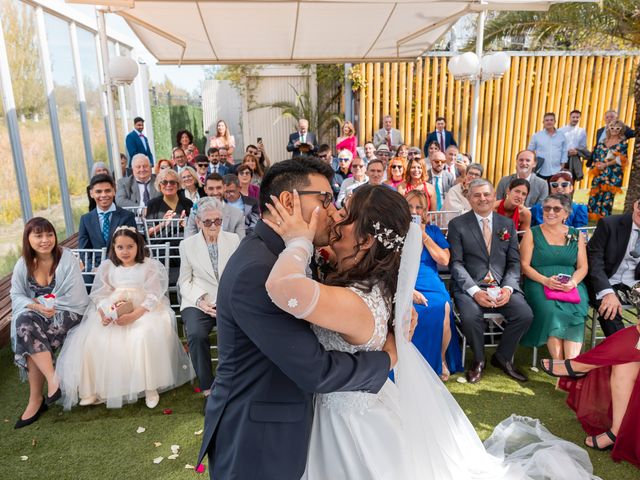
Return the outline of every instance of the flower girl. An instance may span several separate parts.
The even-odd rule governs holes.
[[[167,297],[168,279],[166,269],[159,261],[145,257],[144,238],[133,227],[121,226],[114,233],[107,259],[98,268],[90,297],[92,301],[85,314],[82,322],[67,339],[57,362],[57,373],[61,381],[64,409],[70,409],[80,399],[80,405],[84,406],[106,402],[107,408],[120,408],[123,403],[134,402],[144,394],[147,407],[154,408],[159,402],[159,391],[165,391],[183,384],[195,376],[191,364],[176,333],[175,318]]]

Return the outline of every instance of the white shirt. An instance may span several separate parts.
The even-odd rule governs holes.
[[[635,269],[640,262],[640,258],[634,258],[629,254],[634,249],[640,233],[640,227],[634,224],[631,232],[624,256],[618,268],[609,280],[610,285],[623,284],[630,287],[636,283],[635,276]],[[597,292],[596,299],[600,300],[606,295],[610,293],[615,293],[613,289],[610,288]]]
[[[572,127],[571,125],[567,125],[559,129],[559,132],[563,133],[567,141],[567,149],[587,149],[587,141],[586,130],[583,128],[578,126]]]
[[[147,140],[143,133],[138,131],[139,130],[134,129],[135,134],[138,135],[146,150],[147,149],[148,151],[148,147]]]
[[[354,177],[350,177],[344,180],[340,188],[336,203],[338,207],[342,207],[348,196],[350,194],[358,187],[368,182],[369,180],[365,174],[363,181],[357,181]]]
[[[101,231],[102,231],[104,220],[104,216],[99,214],[107,213],[111,213],[116,211],[116,206],[113,202],[110,207],[106,210],[99,209],[101,208],[97,206],[96,205],[96,210],[98,213],[98,217]]]

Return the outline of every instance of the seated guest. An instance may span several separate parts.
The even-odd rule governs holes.
[[[243,159],[242,163],[247,165],[251,168],[252,174],[251,183],[257,186],[261,183],[264,172],[260,166],[257,157],[250,154],[246,154]]]
[[[222,231],[223,203],[213,197],[207,197],[200,200],[194,208],[197,212],[196,221],[200,232],[180,242],[180,275],[177,283],[181,293],[181,314],[185,327],[191,360],[204,396],[208,396],[213,380],[209,335],[216,321],[216,302],[218,283],[229,258],[239,244],[239,237],[235,234]]]
[[[536,165],[536,160],[535,153],[529,150],[522,150],[517,154],[516,161],[516,173],[504,177],[499,181],[497,189],[497,199],[502,200],[505,196],[506,190],[512,180],[519,178],[527,180],[530,185],[529,193],[525,202],[525,206],[529,208],[534,205],[541,202],[548,194],[548,186],[547,182],[533,173]]]
[[[175,147],[172,151],[173,168],[176,172],[181,173],[183,169],[189,165],[186,154],[181,147]]]
[[[402,144],[400,145],[399,145],[395,152],[395,157],[400,157],[406,160],[408,157],[409,148],[406,144]]]
[[[459,155],[459,148],[455,145],[450,145],[445,152],[446,160],[446,164],[444,170],[449,173],[456,179],[462,174],[461,170],[466,170],[466,166],[462,161],[462,155]]]
[[[407,156],[407,160],[411,160],[414,158],[422,158],[422,150],[418,147],[413,146],[409,148]]]
[[[121,170],[122,178],[133,175],[132,174],[132,169],[128,167],[129,162],[127,157],[124,153],[120,153],[120,166]]]
[[[150,200],[147,206],[145,217],[148,219],[164,219],[183,218],[188,217],[193,204],[190,200],[179,194],[179,191],[182,186],[180,177],[176,171],[167,169],[160,172],[155,181],[156,188],[161,192],[161,195]],[[151,236],[158,234],[163,228],[161,224],[157,224],[148,231]]]
[[[186,166],[180,174],[183,188],[181,192],[182,195],[193,203],[197,202],[200,198],[204,198],[206,196],[203,189],[197,174],[194,168],[190,166]]]
[[[363,159],[367,165],[371,160],[372,160],[377,158],[376,153],[376,149],[373,143],[371,142],[366,142],[368,143],[365,143],[363,148],[364,152],[364,156]],[[386,166],[383,159],[382,159],[386,169]]]
[[[210,162],[209,173],[215,173],[220,175],[221,177],[230,172],[228,168],[225,163],[220,161],[220,155],[218,147],[210,147],[208,151],[207,155]]]
[[[54,352],[61,348],[69,331],[79,324],[89,301],[81,273],[78,260],[71,251],[58,245],[55,229],[49,221],[41,217],[34,217],[26,223],[23,234],[22,255],[16,263],[11,280],[11,342],[14,353],[14,361],[20,372],[21,379],[29,381],[29,398],[27,406],[13,427],[17,429],[33,424],[47,408],[61,397],[62,393],[54,369]],[[48,396],[43,396],[43,387],[46,379]],[[49,300],[48,295],[54,296]]]
[[[357,144],[358,146],[357,138],[355,134],[355,129],[352,123],[348,121],[343,123],[342,131],[342,135],[336,139],[336,150],[339,151],[345,149],[351,151],[352,155],[355,156],[357,155],[356,150]]]
[[[405,171],[406,167],[405,159],[399,157],[395,157],[388,163],[387,170],[387,179],[384,183],[397,190],[398,186],[404,182],[406,173]]]
[[[455,178],[451,174],[444,170],[446,159],[445,154],[439,151],[434,153],[431,158],[431,167],[428,173],[427,180],[434,188],[436,199],[436,209],[441,211],[445,195],[455,182]]]
[[[333,153],[331,147],[327,144],[321,144],[318,149],[317,156],[318,158],[326,163],[331,166],[334,171],[339,167],[337,157],[333,158]]]
[[[195,158],[199,153],[198,148],[194,145],[193,140],[194,138],[192,133],[188,130],[184,129],[185,130],[179,130],[176,135],[176,146],[181,147],[185,154],[188,163],[193,164]]]
[[[257,145],[258,146],[250,144],[246,147],[245,152],[246,154],[250,154],[254,156],[258,159],[258,163],[260,167],[263,172],[271,165],[271,161],[267,155],[262,138],[258,138]]]
[[[218,150],[219,157],[220,159],[220,163],[225,166],[228,174],[230,173],[235,174],[237,166],[236,165],[231,151],[221,146]]]
[[[544,222],[525,233],[520,246],[522,272],[525,276],[524,285],[525,297],[534,314],[534,320],[521,342],[524,346],[537,347],[546,344],[552,359],[574,358],[579,355],[584,337],[584,326],[589,307],[587,289],[583,282],[588,270],[586,244],[582,235],[575,229],[564,224],[571,211],[571,203],[567,196],[559,194],[550,194],[543,202]],[[568,302],[570,294],[575,294],[578,298]]]
[[[501,200],[496,200],[494,210],[498,214],[512,219],[515,227],[517,231],[524,231],[529,229],[531,225],[531,212],[523,205],[529,193],[530,184],[526,179],[516,178],[510,182],[506,192],[505,198]]]
[[[173,168],[173,163],[171,160],[167,159],[161,159],[157,161],[155,166],[154,166],[153,170],[156,175],[162,170],[166,169],[167,168]]]
[[[381,144],[383,145],[378,146],[375,152],[375,157],[381,160],[382,160],[385,167],[388,163],[390,158],[392,158],[391,150],[389,148],[386,144]]]
[[[132,176],[121,178],[117,184],[115,201],[118,206],[123,207],[135,206],[146,207],[148,203],[151,199],[160,195],[155,186],[156,175],[152,174],[151,164],[145,154],[136,154],[132,160]]]
[[[436,193],[434,187],[426,181],[427,179],[427,169],[423,159],[414,159],[408,163],[405,172],[405,181],[398,186],[398,192],[405,195],[411,191],[416,190],[423,191],[427,197],[427,210],[432,211],[436,209],[437,202]]]
[[[396,150],[399,145],[403,144],[403,140],[401,132],[397,129],[393,128],[393,118],[389,115],[385,115],[382,120],[383,127],[374,134],[373,143],[376,148],[379,148],[382,144],[386,145],[389,151]]]
[[[427,200],[423,192],[413,191],[407,194],[406,199],[410,206],[411,214],[419,216],[421,220],[423,246],[413,300],[418,316],[418,323],[415,329],[412,341],[434,370],[446,382],[451,374],[463,370],[461,352],[451,309],[451,299],[443,281],[438,276],[438,265],[447,266],[450,259],[449,245],[438,226],[428,224],[426,204]]]
[[[235,174],[228,174],[223,177],[224,187],[224,195],[225,201],[228,205],[241,211],[245,220],[245,229],[247,234],[251,233],[256,224],[260,218],[259,203],[256,199],[251,197],[242,195],[238,178]]]
[[[351,162],[353,158],[351,152],[348,150],[343,150],[338,153],[338,167],[335,171],[334,179],[340,187],[344,181],[351,176]]]
[[[90,296],[92,300],[81,324],[69,337],[60,354],[56,371],[61,379],[64,409],[69,409],[78,402],[83,406],[105,403],[107,408],[120,408],[125,403],[132,403],[144,396],[147,407],[153,409],[159,403],[159,392],[169,390],[192,380],[194,373],[176,331],[176,321],[167,296],[168,278],[166,268],[157,260],[146,257],[143,237],[134,227],[122,226],[115,231],[109,251],[109,259],[100,264]]]
[[[105,163],[103,162],[95,162],[91,169],[90,181],[95,175],[111,175]],[[90,211],[96,208],[96,203],[94,199],[91,195],[91,185],[89,184],[86,189],[88,200],[89,198],[89,211]],[[115,187],[114,190],[115,193]]]
[[[209,173],[209,169],[210,163],[208,157],[200,154],[195,157],[196,167],[196,171],[198,179],[201,185],[204,185],[206,178]]]
[[[240,190],[242,195],[253,198],[259,200],[260,187],[252,182],[253,174],[254,174],[249,164],[244,163],[238,166],[237,171],[237,176],[239,180],[240,186]]]
[[[608,336],[623,328],[622,313],[622,303],[628,303],[627,298],[630,287],[640,280],[640,199],[633,203],[633,213],[607,217],[599,220],[596,228],[587,246],[589,269],[588,276],[592,303],[598,311],[599,315],[598,319],[605,335]]]
[[[384,172],[383,161],[376,159],[370,161],[367,165],[366,170],[366,175],[368,179],[368,183],[371,185],[381,185],[383,182]]]
[[[562,194],[567,196],[571,199],[574,191],[573,184],[573,178],[570,172],[566,171],[561,171],[551,177],[549,182],[550,194]],[[588,211],[586,205],[571,202],[571,212],[566,222],[567,226],[578,228],[587,226],[588,222]],[[530,210],[532,219],[532,225],[540,225],[543,221],[543,217],[542,202],[532,206]]]
[[[496,351],[491,360],[492,365],[502,370],[511,377],[519,381],[526,381],[527,377],[516,368],[513,362],[514,355],[521,338],[528,329],[533,319],[533,314],[525,299],[519,286],[520,274],[520,259],[516,231],[512,221],[493,212],[495,193],[491,183],[483,178],[470,182],[468,198],[473,210],[451,220],[448,226],[448,237],[451,253],[450,263],[452,292],[460,317],[464,334],[473,351],[474,360],[466,375],[469,383],[479,382],[485,367],[484,344],[485,321],[483,317],[484,313],[499,313],[505,318],[505,328]]]
[[[470,182],[476,179],[482,178],[483,172],[483,168],[481,164],[471,163],[462,176],[462,182],[457,184],[450,188],[445,197],[442,210],[452,212],[445,214],[443,227],[446,227],[451,219],[472,209],[467,198],[469,186]]]
[[[336,204],[339,208],[343,207],[346,201],[356,188],[363,184],[367,183],[369,179],[366,174],[364,161],[359,157],[355,157],[351,162],[351,168],[352,176],[346,179],[342,182],[336,202]]]
[[[204,187],[205,192],[208,197],[216,198],[223,203],[223,216],[222,231],[234,233],[241,239],[245,237],[245,218],[242,212],[237,208],[231,206],[224,202],[224,184],[223,177],[217,174],[213,173],[207,177]],[[189,215],[185,229],[185,239],[199,232],[197,225],[196,218],[197,209],[195,204]]]
[[[100,174],[91,178],[90,191],[96,205],[94,209],[80,218],[78,237],[78,247],[82,249],[92,249],[109,248],[110,240],[116,228],[122,225],[136,227],[135,213],[116,206],[114,202],[115,196],[115,183],[111,176],[106,174]]]
[[[640,337],[638,326],[630,326],[609,337],[594,348],[572,359],[557,363],[550,360],[542,360],[542,370],[554,376],[563,376],[558,387],[568,392],[567,405],[574,411],[585,432],[589,435],[584,442],[587,447],[597,450],[612,450],[611,456],[614,461],[626,460],[640,469],[640,452],[639,448],[640,418],[640,351],[637,347]]]

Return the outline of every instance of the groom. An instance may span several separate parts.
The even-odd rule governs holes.
[[[307,323],[280,310],[272,302],[265,291],[265,283],[278,256],[285,246],[283,240],[263,222],[259,220],[253,232],[246,237],[228,263],[220,280],[217,301],[219,365],[206,408],[205,429],[198,465],[208,453],[211,479],[299,480],[305,469],[313,412],[312,394],[339,391],[359,391],[377,393],[388,378],[389,371],[396,360],[395,343],[387,342],[382,352],[362,352],[354,354],[324,350]],[[269,218],[266,206],[272,194],[293,211],[292,192],[296,188],[300,196],[303,217],[308,221],[314,209],[320,207],[318,226],[314,244],[320,246],[328,245],[331,216],[335,212],[330,181],[334,174],[330,166],[315,159],[301,158],[277,163],[266,172],[261,184],[260,201],[263,215]]]

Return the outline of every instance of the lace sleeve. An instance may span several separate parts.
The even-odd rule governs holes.
[[[164,266],[154,259],[145,259],[146,272],[144,285],[145,297],[141,304],[142,307],[149,311],[153,310],[164,296],[168,288],[168,273]]]
[[[320,292],[319,284],[306,276],[306,269],[313,253],[313,245],[309,240],[302,238],[295,238],[288,242],[286,248],[282,251],[272,269],[266,283],[266,290],[273,303],[283,310],[298,318],[305,318],[311,314],[317,305]]]

